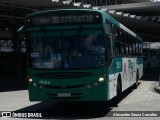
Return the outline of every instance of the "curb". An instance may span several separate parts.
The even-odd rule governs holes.
[[[160,86],[157,86],[154,88],[156,92],[160,93]]]

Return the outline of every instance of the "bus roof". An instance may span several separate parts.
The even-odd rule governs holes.
[[[108,20],[112,23],[124,30],[125,32],[129,32],[128,33],[142,41],[142,38],[129,29],[122,24],[112,17],[106,12],[104,10],[104,14],[106,14]]]

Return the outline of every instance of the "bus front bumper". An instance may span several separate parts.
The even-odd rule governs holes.
[[[105,84],[101,84],[97,86],[92,88],[87,88],[83,90],[64,90],[66,89],[62,90],[43,90],[43,88],[41,89],[33,87],[35,86],[29,85],[28,84],[29,93],[29,97],[30,101],[55,101],[59,102],[58,101],[62,102],[69,101],[107,101],[108,99],[108,90],[106,85]]]

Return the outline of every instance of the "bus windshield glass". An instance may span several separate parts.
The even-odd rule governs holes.
[[[99,67],[105,64],[105,51],[104,36],[102,31],[98,29],[92,30],[82,30],[76,29],[78,30],[69,30],[46,32],[47,31],[37,32],[32,32],[30,35],[31,44],[32,48],[30,52],[31,66],[32,68],[47,69],[71,69],[88,68],[92,68]]]

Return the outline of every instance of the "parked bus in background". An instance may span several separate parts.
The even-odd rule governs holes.
[[[143,60],[144,65],[144,69],[150,70],[149,69],[159,68],[160,62],[160,51],[156,49],[143,49],[143,53],[144,61]]]
[[[107,101],[121,94],[121,92],[134,85],[136,88],[138,85],[138,79],[142,77],[143,73],[142,39],[137,35],[109,15],[105,11],[99,10],[77,9],[68,9],[64,10],[52,10],[39,12],[28,15],[25,18],[25,24],[23,29],[25,29],[27,53],[27,73],[29,96],[30,101],[101,101]]]

